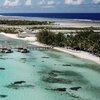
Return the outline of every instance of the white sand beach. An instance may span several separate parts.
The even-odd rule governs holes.
[[[81,51],[77,51],[69,49],[64,48],[60,48],[56,47],[53,49],[57,50],[67,53],[71,54],[72,55],[76,56],[80,58],[86,59],[94,62],[100,64],[100,57],[98,57],[94,55],[87,52]]]
[[[79,28],[92,27],[99,27],[100,26],[100,22],[96,22],[88,21],[73,21],[69,22],[57,22],[55,23],[56,27],[71,27],[76,28],[74,27]]]
[[[67,53],[68,53],[77,57],[78,57],[92,61],[96,63],[100,64],[100,58],[94,55],[87,52],[81,51],[77,51],[69,49],[57,47],[54,47],[55,50],[61,51]],[[16,36],[18,35],[14,34],[8,34],[1,32],[3,33],[0,33],[1,34],[8,37],[15,39],[25,40],[29,42],[31,42],[29,43],[37,46],[47,46],[36,41],[36,37],[35,36],[33,37],[20,38]]]
[[[36,41],[36,37],[29,37],[23,38],[19,38],[17,34],[12,34],[1,32],[0,34],[1,34],[10,38],[17,39],[30,41],[31,42]]]

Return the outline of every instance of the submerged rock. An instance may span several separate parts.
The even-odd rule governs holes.
[[[17,81],[13,83],[11,84],[22,84],[27,82],[24,81]]]
[[[51,90],[56,91],[65,92],[66,90],[66,88],[57,88],[53,89],[48,89],[46,90]]]
[[[5,87],[14,89],[25,88],[33,88],[35,86],[33,85],[28,84],[20,85],[10,85],[12,84],[8,85]]]
[[[41,57],[44,58],[48,59],[50,57]]]
[[[33,85],[28,84],[20,85],[10,85],[12,84],[8,85],[5,87],[14,89],[25,88],[33,88],[35,86]]]
[[[4,98],[8,96],[7,95],[0,95],[0,98]]]
[[[52,90],[57,91],[65,92],[66,90],[66,88],[57,88]]]
[[[83,87],[73,87],[69,89],[76,91],[77,91],[81,88]]]
[[[69,64],[64,64],[61,66],[72,66]]]
[[[0,70],[5,70],[5,68],[0,68]]]
[[[60,78],[48,77],[46,78],[41,79],[45,82],[52,83],[58,83],[67,84],[71,84],[73,82],[67,79]]]
[[[17,81],[15,82],[10,84],[5,87],[14,89],[25,88],[33,88],[34,86],[35,85],[27,84],[23,84],[27,82],[24,81]]]

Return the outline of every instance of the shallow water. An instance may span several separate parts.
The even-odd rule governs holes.
[[[100,65],[97,64],[90,61],[81,59],[71,55],[56,51],[49,50],[47,51],[31,50],[30,53],[24,54],[25,53],[20,53],[16,51],[10,54],[4,54],[0,53],[0,68],[5,68],[5,70],[0,70],[0,100],[100,100]],[[18,81],[25,81],[25,83],[14,85],[15,84],[13,83]],[[76,91],[77,90],[71,90],[72,87],[79,87],[81,88]],[[66,88],[66,91],[62,91],[56,90],[59,88]],[[3,98],[2,95],[6,95]],[[15,43],[19,43],[18,41]]]

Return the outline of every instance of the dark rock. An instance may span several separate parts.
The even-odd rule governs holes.
[[[68,64],[67,64],[63,64],[63,66],[72,66]]]
[[[0,95],[1,98],[3,98],[7,97],[7,95]]]
[[[48,59],[50,57],[41,57],[43,58],[47,58]]]
[[[52,90],[57,91],[65,92],[66,90],[66,88],[57,88]]]
[[[4,87],[15,89],[24,88],[33,88],[34,86],[35,85],[27,84],[21,84],[23,83],[27,83],[24,81],[19,81],[12,83]]]
[[[73,87],[69,89],[76,91],[77,91],[82,87]]]
[[[46,89],[49,90],[56,91],[65,92],[66,90],[66,88],[56,88],[54,89]]]
[[[22,84],[26,82],[24,81],[17,81],[12,84]]]
[[[26,60],[28,58],[21,58],[22,60]]]
[[[35,86],[33,85],[28,84],[20,85],[15,85],[12,84],[8,85],[5,87],[14,89],[25,88],[33,88]]]
[[[0,70],[5,70],[5,68],[0,68]]]

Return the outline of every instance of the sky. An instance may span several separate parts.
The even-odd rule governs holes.
[[[0,13],[100,13],[100,0],[0,0]]]

